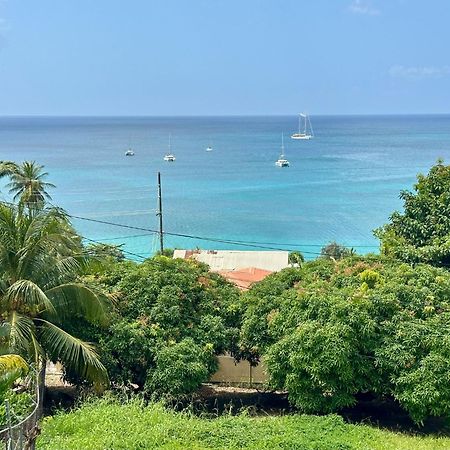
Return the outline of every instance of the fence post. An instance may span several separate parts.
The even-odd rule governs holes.
[[[8,428],[8,429],[7,450],[10,450],[11,448],[12,436],[12,429],[11,418],[9,401],[7,400],[6,399],[5,404],[6,416]]]

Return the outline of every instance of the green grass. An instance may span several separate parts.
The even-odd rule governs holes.
[[[73,450],[122,449],[126,450],[143,449],[186,450],[214,449],[229,450],[239,449],[268,450],[429,450],[450,449],[450,438],[424,437],[409,436],[382,430],[370,426],[346,424],[337,414],[323,417],[303,415],[293,415],[278,417],[223,416],[216,419],[203,419],[187,414],[172,412],[157,403],[144,408],[136,399],[124,405],[107,399],[85,403],[81,408],[69,413],[62,413],[44,420],[42,426],[42,433],[38,440],[38,449]]]

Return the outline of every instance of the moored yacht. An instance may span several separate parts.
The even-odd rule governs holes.
[[[300,113],[302,114],[299,114],[299,129],[298,133],[291,134],[291,138],[297,140],[309,140],[313,138],[314,136],[311,123],[308,115],[304,113]],[[303,123],[303,128],[302,126]]]
[[[175,156],[171,151],[171,135],[169,135],[168,153],[163,157],[164,161],[173,162],[176,160]]]
[[[282,136],[281,153],[279,158],[275,163],[275,165],[278,167],[289,167],[290,164],[288,160],[286,158],[285,160],[284,149],[284,137],[282,132]]]

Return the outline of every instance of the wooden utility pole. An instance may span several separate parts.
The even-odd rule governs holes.
[[[163,228],[163,222],[162,203],[161,182],[161,175],[159,171],[157,176],[158,184],[158,209],[157,216],[159,216],[159,228],[160,246],[160,250],[162,256],[164,249]]]

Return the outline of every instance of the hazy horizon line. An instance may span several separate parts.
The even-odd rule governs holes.
[[[205,118],[260,117],[290,117],[297,116],[304,113],[277,114],[213,114],[209,115],[203,114],[176,114],[172,115],[162,114],[161,115],[155,114],[0,114],[0,119],[7,118]],[[449,116],[450,112],[440,113],[433,113],[428,112],[424,113],[341,113],[339,114],[321,113],[314,114],[306,113],[310,116],[321,117],[362,117],[360,116],[371,117],[408,116]]]

